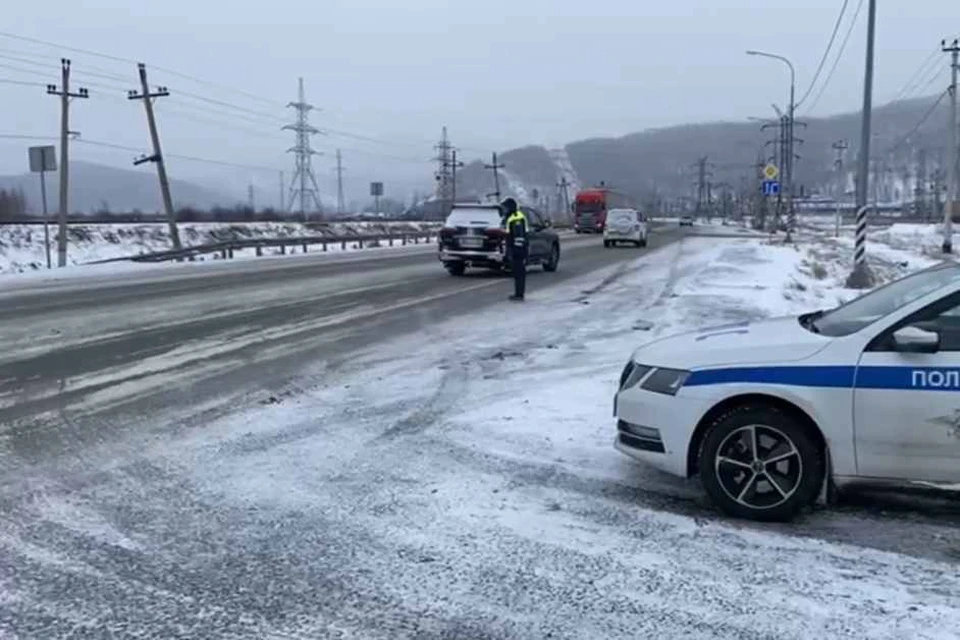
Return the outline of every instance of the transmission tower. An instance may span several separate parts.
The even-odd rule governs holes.
[[[296,111],[297,119],[295,123],[283,126],[282,130],[291,130],[295,132],[295,145],[286,151],[295,154],[295,168],[290,188],[289,202],[291,210],[295,203],[299,201],[299,212],[306,222],[308,202],[311,200],[316,212],[322,213],[322,207],[319,196],[319,188],[312,167],[312,156],[320,154],[311,147],[311,136],[321,132],[308,123],[308,114],[315,107],[305,101],[303,78],[299,80],[298,102],[292,102],[287,105]]]
[[[436,175],[436,198],[440,205],[442,216],[447,216],[448,206],[452,204],[453,194],[453,181],[451,169],[452,167],[452,156],[453,148],[448,137],[447,126],[442,127],[442,136],[441,140],[435,147],[439,154],[433,159],[438,162],[438,169]]]
[[[695,216],[709,218],[710,201],[709,188],[709,179],[713,176],[707,156],[703,156],[693,165],[697,170],[696,188],[697,190]]]

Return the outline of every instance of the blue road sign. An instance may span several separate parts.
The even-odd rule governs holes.
[[[776,180],[763,180],[761,187],[761,191],[763,195],[768,196],[777,196],[780,192],[780,182]]]

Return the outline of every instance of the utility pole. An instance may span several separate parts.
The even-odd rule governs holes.
[[[182,247],[176,222],[169,182],[163,157],[153,107],[153,100],[158,97],[164,97],[170,95],[168,90],[165,86],[158,87],[156,91],[151,93],[148,84],[146,69],[144,63],[138,63],[141,91],[132,90],[128,91],[128,100],[142,100],[145,108],[153,152],[152,156],[144,156],[134,161],[134,165],[152,162],[156,162],[163,204],[168,223],[169,232],[174,250],[180,250]]]
[[[755,189],[756,207],[754,214],[753,227],[761,231],[766,229],[768,204],[767,197],[761,192],[762,184],[765,178],[764,169],[766,165],[766,161],[762,148],[758,153],[756,165],[757,173],[757,185]]]
[[[457,169],[464,166],[463,162],[457,160],[457,150],[452,148],[451,153],[452,159],[449,165],[451,169],[451,205],[455,207],[457,199]]]
[[[571,214],[569,199],[569,193],[568,188],[569,184],[565,176],[562,176],[560,182],[557,183],[558,191],[558,207],[562,209],[564,216],[568,219],[570,218]]]
[[[337,191],[337,212],[339,217],[344,215],[345,206],[343,184],[343,174],[344,168],[342,164],[342,159],[341,150],[337,148],[336,153]]]
[[[845,152],[848,148],[848,144],[846,140],[837,140],[831,145],[836,154],[834,165],[837,175],[837,185],[834,196],[836,207],[835,232],[835,237],[838,237],[841,223],[841,209],[840,204],[841,196],[845,195],[845,183],[843,169],[843,161]]]
[[[254,186],[251,182],[248,186],[248,206],[251,211],[254,212],[256,211],[255,202],[255,191]]]
[[[957,167],[958,157],[957,134],[957,99],[958,71],[960,71],[960,40],[956,39],[948,45],[944,39],[942,46],[943,51],[951,54],[951,82],[949,90],[950,96],[950,109],[948,131],[948,142],[947,195],[944,211],[943,238],[942,251],[947,254],[952,253],[952,228],[954,209],[954,203],[957,198]]]
[[[803,144],[804,140],[795,136],[796,126],[806,127],[806,123],[796,121],[794,114],[795,107],[791,94],[791,113],[789,117],[787,147],[785,162],[788,172],[788,221],[785,242],[791,242],[796,231],[797,223],[796,205],[795,204],[796,190],[794,166],[795,161],[800,159],[800,155],[795,152],[794,144]],[[800,195],[803,196],[803,189],[801,184]]]
[[[776,123],[767,123],[761,126],[762,131],[773,126],[778,126],[777,137],[767,141],[764,145],[773,145],[773,152],[769,160],[780,169],[786,179],[786,159],[790,151],[790,145],[788,139],[790,127],[788,115],[781,115]],[[780,228],[784,211],[783,186],[776,194],[776,202],[771,231],[775,234]]]
[[[917,166],[916,185],[914,192],[914,213],[918,220],[926,221],[927,187],[928,176],[927,175],[927,154],[925,148],[921,147],[917,150],[917,158],[916,162]]]
[[[319,196],[320,191],[312,167],[312,156],[320,154],[312,148],[310,137],[321,132],[307,122],[310,111],[314,109],[313,105],[306,102],[305,97],[303,77],[298,80],[298,101],[288,103],[287,107],[293,108],[297,115],[296,122],[283,126],[281,130],[290,130],[295,132],[295,145],[286,151],[295,155],[295,170],[291,183],[289,204],[292,209],[295,202],[299,201],[299,212],[303,222],[307,221],[307,204],[310,200],[318,212],[322,212],[322,207]]]
[[[870,288],[873,284],[874,279],[865,257],[869,183],[871,126],[876,14],[876,0],[869,0],[865,63],[863,102],[861,118],[861,137],[859,151],[859,165],[857,178],[856,201],[857,206],[853,269],[846,283],[849,288],[863,289]]]
[[[503,164],[498,163],[498,157],[496,152],[492,152],[492,164],[485,164],[485,169],[493,171],[495,190],[494,194],[489,194],[495,196],[497,202],[499,203],[501,194],[499,180],[499,169],[505,168]]]
[[[283,171],[279,171],[279,212],[282,214],[285,210],[285,180]]]
[[[71,93],[69,85],[71,63],[69,59],[61,58],[61,86],[59,90],[52,84],[48,84],[46,88],[48,94],[60,96],[61,102],[60,170],[59,191],[58,232],[58,267],[65,267],[67,260],[67,235],[69,180],[68,144],[69,136],[69,110],[70,98],[88,98],[89,94],[86,88],[78,88],[77,93]]]
[[[709,217],[709,206],[710,200],[708,179],[713,176],[708,167],[708,156],[701,156],[694,165],[697,170],[697,180],[696,184],[697,192],[695,215],[699,218],[706,216]]]

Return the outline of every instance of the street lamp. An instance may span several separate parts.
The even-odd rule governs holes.
[[[755,50],[747,50],[746,55],[765,57],[784,62],[790,70],[790,85],[788,109],[787,149],[784,153],[784,172],[786,180],[787,193],[789,197],[789,220],[786,240],[790,242],[795,226],[795,219],[792,162],[793,164],[793,147],[795,106],[795,67],[789,59],[781,55]]]

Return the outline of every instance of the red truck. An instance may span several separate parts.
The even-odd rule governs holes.
[[[593,189],[583,190],[577,193],[574,202],[574,228],[577,233],[603,233],[606,224],[607,212],[612,209],[629,208],[634,208],[632,200],[629,196],[616,190],[601,186]]]

